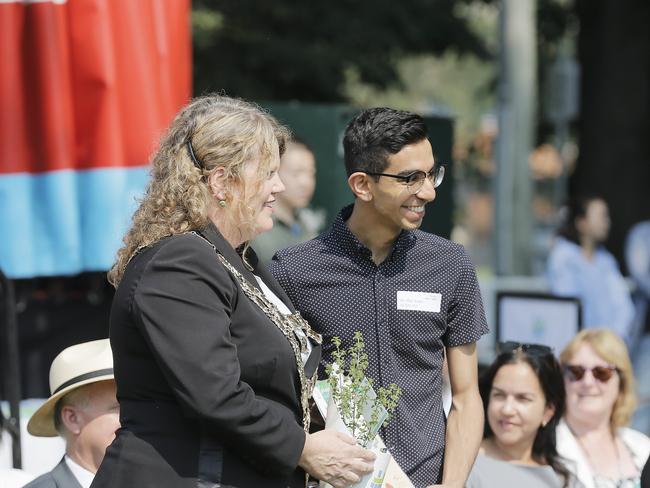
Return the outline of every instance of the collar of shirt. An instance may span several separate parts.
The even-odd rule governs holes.
[[[83,488],[90,488],[95,475],[77,463],[70,457],[66,453],[65,458],[66,464],[82,487]]]
[[[275,304],[279,312],[284,315],[291,315],[291,310],[282,301],[264,282],[259,276],[255,275],[257,281],[268,300]],[[303,364],[305,366],[311,354],[313,347],[311,340],[307,337],[307,350],[301,353]],[[304,337],[306,336],[303,330],[295,328],[294,332],[297,336]]]
[[[342,248],[351,247],[357,249],[359,257],[372,261],[372,252],[352,233],[347,224],[347,221],[352,213],[354,205],[352,204],[345,207],[340,211],[332,225],[330,233],[333,242],[338,246]],[[402,230],[396,240],[386,260],[387,261],[399,257],[414,245],[417,237],[413,231]]]

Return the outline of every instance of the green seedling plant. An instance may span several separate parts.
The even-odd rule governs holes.
[[[332,354],[333,362],[326,367],[331,394],[344,424],[360,445],[367,447],[374,439],[380,426],[389,420],[390,416],[396,407],[402,390],[394,383],[386,387],[380,387],[374,392],[372,386],[372,380],[366,377],[365,373],[368,366],[368,357],[365,351],[365,346],[361,331],[355,331],[353,342],[349,349],[342,349],[340,337],[331,338],[336,350]]]

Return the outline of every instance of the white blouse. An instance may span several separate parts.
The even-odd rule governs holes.
[[[256,279],[267,299],[273,303],[283,315],[287,315],[291,314],[291,310],[286,305],[263,281],[258,275],[254,275]],[[301,354],[303,365],[307,362],[313,348],[311,341],[307,337],[307,351]],[[296,334],[302,337],[306,337],[304,333],[301,329],[295,329]]]

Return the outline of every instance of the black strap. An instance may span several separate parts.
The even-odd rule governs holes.
[[[198,169],[202,170],[204,169],[203,165],[194,154],[193,147],[191,142],[192,141],[188,139],[186,144],[187,144],[188,151],[191,158],[194,164]]]
[[[108,375],[113,375],[113,368],[107,368],[95,371],[94,371],[77,376],[65,382],[58,387],[52,394],[53,395],[73,384],[81,382],[85,380]]]

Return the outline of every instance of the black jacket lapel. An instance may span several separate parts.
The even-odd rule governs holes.
[[[261,290],[255,275],[259,276],[262,280],[287,306],[293,312],[297,311],[288,296],[279,284],[271,274],[259,261],[253,249],[249,248],[247,252],[247,257],[250,264],[253,268],[255,274],[245,267],[241,258],[234,248],[226,240],[213,224],[209,224],[207,227],[199,232],[206,239],[215,246],[215,247],[226,259],[234,267],[248,280],[250,284]],[[321,357],[321,346],[312,342],[312,351],[305,365],[305,373],[309,378],[315,372]]]
[[[227,261],[241,273],[249,282],[251,284],[257,288],[260,289],[259,285],[253,274],[244,264],[241,257],[213,224],[210,224],[205,228],[198,232],[216,247],[217,251],[223,255]]]
[[[256,275],[260,277],[264,282],[287,306],[294,313],[296,310],[290,299],[284,290],[264,265],[257,266],[257,258],[255,255],[255,266],[254,270]],[[312,345],[312,351],[307,361],[304,366],[304,370],[307,377],[311,377],[316,370],[320,360],[322,351],[321,345],[311,341]]]
[[[249,253],[254,256],[255,265],[254,266],[254,273],[262,279],[262,280],[281,301],[293,312],[295,312],[295,308],[290,299],[284,290],[265,266],[257,262],[257,256],[255,255],[253,249]]]

